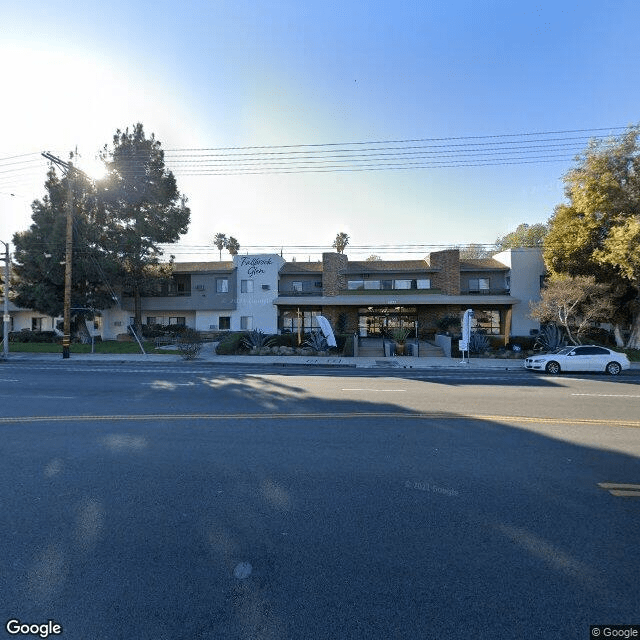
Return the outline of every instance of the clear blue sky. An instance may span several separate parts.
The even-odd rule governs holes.
[[[624,126],[639,122],[640,67],[637,26],[640,22],[640,2],[628,0],[605,2],[515,2],[511,1],[363,2],[246,1],[144,2],[137,0],[80,3],[63,0],[0,1],[3,36],[0,48],[3,61],[3,133],[0,142],[0,240],[29,225],[29,202],[42,196],[46,164],[16,165],[9,157],[48,150],[64,157],[76,146],[87,160],[116,132],[139,121],[162,142],[165,149],[312,144],[500,135]],[[330,245],[338,231],[348,232],[353,246],[490,243],[522,222],[544,222],[563,197],[561,177],[572,164],[567,160],[510,165],[357,172],[177,177],[192,209],[192,226],[183,246],[207,246],[217,231],[235,236],[242,246]],[[298,259],[306,259],[310,251],[298,250]],[[191,253],[203,260],[208,255],[200,250]],[[177,259],[190,257],[184,249]]]

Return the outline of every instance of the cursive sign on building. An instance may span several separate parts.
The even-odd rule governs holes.
[[[253,256],[240,256],[240,268],[247,268],[246,274],[251,277],[256,275],[265,273],[265,268],[273,264],[272,258],[261,258]]]

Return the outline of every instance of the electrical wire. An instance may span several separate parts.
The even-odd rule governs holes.
[[[465,168],[533,164],[573,161],[591,140],[597,144],[606,143],[613,135],[629,128],[624,127],[595,128],[478,136],[468,136],[305,144],[163,149],[165,167],[177,176],[202,176],[320,173],[336,173],[340,172],[418,170],[442,168]],[[44,160],[36,153],[0,158],[0,188],[7,188],[6,180],[32,177],[43,170]],[[117,165],[126,178],[134,178],[148,173],[144,158],[120,159]]]

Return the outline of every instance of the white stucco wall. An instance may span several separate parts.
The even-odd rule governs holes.
[[[103,340],[115,340],[118,334],[127,333],[127,326],[130,320],[130,314],[128,311],[124,311],[116,307],[102,311],[101,332],[101,336]]]
[[[10,315],[12,319],[12,331],[20,331],[24,329],[31,330],[32,328],[32,318],[41,318],[41,331],[51,331],[55,330],[56,322],[62,320],[62,318],[53,318],[31,310],[19,310],[14,306],[12,311],[10,309]]]
[[[253,255],[234,256],[237,278],[237,309],[232,313],[231,330],[241,330],[241,317],[251,317],[252,329],[260,330],[266,333],[277,333],[277,307],[273,304],[278,295],[278,274],[285,260],[277,254],[257,254]],[[247,292],[242,291],[242,280],[254,283],[252,284],[253,291]]]
[[[520,248],[503,251],[493,256],[494,259],[504,264],[510,268],[510,294],[521,301],[513,307],[511,334],[515,336],[529,336],[532,329],[539,329],[539,323],[529,317],[530,309],[530,302],[540,301],[540,284],[541,278],[545,273],[545,268],[541,250],[536,248]]]

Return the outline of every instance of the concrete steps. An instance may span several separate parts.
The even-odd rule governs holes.
[[[367,357],[384,358],[383,341],[381,338],[361,338],[358,353],[358,357]],[[445,357],[443,350],[439,347],[429,342],[423,341],[419,341],[419,357]]]

